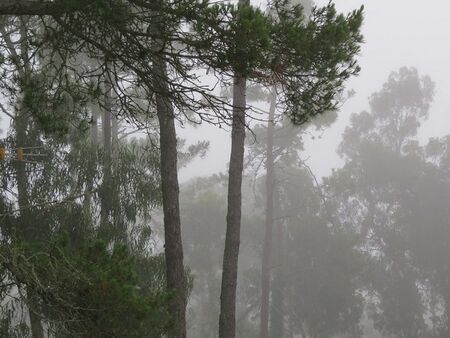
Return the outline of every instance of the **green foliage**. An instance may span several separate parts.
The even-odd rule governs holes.
[[[201,56],[201,62],[213,68],[219,72],[231,72],[240,74],[243,76],[252,76],[254,70],[264,68],[265,58],[265,52],[269,49],[271,44],[270,37],[270,28],[268,20],[262,11],[247,4],[237,6],[227,5],[214,5],[206,7],[199,17],[193,24],[193,30],[195,34],[192,46],[192,50]]]
[[[352,12],[346,16],[337,13],[334,5],[330,3],[325,7],[313,9],[308,21],[304,18],[301,6],[296,6],[293,10],[288,8],[285,1],[274,1],[277,14],[277,23],[273,28],[272,37],[274,53],[271,59],[271,68],[283,87],[284,100],[289,116],[294,124],[301,124],[318,114],[336,109],[338,96],[342,92],[344,83],[350,76],[358,74],[359,67],[355,58],[359,52],[362,41],[360,30],[363,18],[363,8]]]
[[[191,161],[196,158],[204,158],[209,148],[209,141],[200,141],[196,143],[189,145],[185,150],[185,140],[178,140],[178,149],[179,147],[178,156],[179,168],[185,167]]]
[[[87,94],[67,75],[61,79],[58,88],[51,88],[56,80],[52,75],[45,71],[40,72],[36,71],[33,75],[29,76],[19,84],[22,92],[22,109],[31,114],[39,125],[43,132],[49,135],[57,136],[63,139],[69,132],[71,128],[76,127],[87,130],[87,116],[79,113],[83,112],[87,101]]]
[[[52,329],[59,336],[76,337],[157,337],[169,327],[169,316],[166,312],[166,304],[169,298],[159,280],[153,279],[154,284],[137,274],[138,263],[144,263],[143,259],[136,259],[125,246],[119,244],[114,246],[112,250],[108,249],[105,243],[100,241],[84,241],[81,247],[71,247],[66,237],[56,237],[50,241],[41,244],[21,242],[14,246],[3,247],[1,251],[2,265],[8,269],[19,286],[33,291],[38,300],[41,310],[45,315]],[[147,271],[152,268],[156,274],[161,273],[158,260],[146,260]]]
[[[304,15],[302,6],[289,6],[289,0],[272,1],[269,16],[248,5],[233,7],[212,6],[207,9],[202,19],[194,23],[193,29],[200,38],[197,42],[199,51],[203,63],[219,72],[235,73],[260,83],[281,86],[281,100],[289,116],[294,124],[303,124],[311,118],[324,112],[335,110],[338,104],[337,98],[342,92],[345,81],[351,76],[358,74],[359,70],[356,59],[362,40],[360,30],[363,18],[363,8],[355,11],[346,16],[337,13],[333,3],[321,8],[314,8],[308,18]]]
[[[226,51],[225,57],[229,62],[234,72],[243,76],[251,76],[255,69],[263,68],[264,62],[264,53],[270,46],[271,42],[269,32],[269,27],[267,19],[260,10],[247,5],[243,5],[238,7],[236,11],[233,12],[233,16],[230,22],[229,32],[230,40],[227,44],[229,47]]]

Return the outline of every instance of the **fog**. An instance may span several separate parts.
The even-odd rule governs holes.
[[[298,203],[291,207],[280,205],[286,209],[282,217],[292,217],[290,208],[297,209],[299,220],[296,224],[290,220],[284,222],[287,239],[274,239],[285,245],[285,261],[273,261],[270,324],[270,337],[445,337],[450,333],[440,326],[443,318],[447,318],[444,302],[433,308],[429,307],[432,296],[428,283],[434,284],[437,270],[418,271],[408,256],[411,244],[396,242],[397,233],[415,225],[389,219],[401,213],[410,214],[407,219],[419,217],[420,211],[403,209],[400,195],[413,194],[410,198],[421,200],[423,192],[410,190],[412,182],[399,182],[406,176],[410,177],[410,170],[417,170],[416,177],[422,169],[415,167],[420,164],[403,164],[393,159],[373,159],[367,164],[361,164],[360,173],[339,171],[345,165],[352,167],[351,160],[345,159],[338,152],[338,146],[351,146],[342,140],[346,128],[359,128],[351,125],[350,118],[354,114],[370,110],[370,96],[381,90],[392,72],[396,72],[403,67],[414,67],[421,76],[429,76],[435,85],[433,98],[429,103],[428,116],[420,121],[420,126],[414,139],[425,148],[431,138],[445,137],[450,133],[448,89],[450,82],[445,66],[450,57],[450,45],[444,42],[450,39],[450,30],[447,14],[450,7],[445,1],[338,1],[336,5],[340,11],[347,12],[364,5],[365,9],[365,18],[362,30],[365,42],[360,53],[361,74],[350,80],[346,88],[354,90],[354,95],[346,100],[339,110],[336,121],[330,126],[318,131],[313,128],[302,135],[305,149],[298,154],[310,168],[299,168],[300,174],[286,175],[283,168],[282,180],[287,180],[299,196],[283,203]],[[213,202],[212,197],[226,196],[225,185],[210,188],[211,182],[205,189],[200,182],[202,176],[227,172],[230,148],[230,133],[210,126],[202,126],[194,130],[187,128],[180,130],[180,135],[190,140],[198,140],[205,136],[211,142],[209,151],[205,158],[196,160],[179,174],[183,182],[182,190],[186,199],[185,205],[190,205],[198,192],[200,206],[205,204],[204,198],[211,198],[210,203],[217,203],[216,208],[207,203],[207,211],[196,211],[193,216],[187,209],[183,214],[187,243],[204,241],[206,247],[198,250],[186,248],[187,259],[202,259],[194,255],[199,254],[210,261],[200,263],[203,269],[214,259],[220,260],[222,249],[219,242],[211,246],[212,234],[220,234],[223,239],[225,226],[225,211],[218,206],[225,205],[225,200]],[[392,227],[386,239],[380,239],[388,248],[387,240],[396,243],[399,247],[392,250],[404,250],[404,267],[397,266],[395,260],[383,264],[374,280],[363,282],[372,285],[368,289],[355,287],[352,291],[350,285],[370,270],[370,262],[366,260],[359,276],[349,276],[358,263],[348,256],[342,261],[328,247],[327,239],[311,233],[310,226],[321,228],[318,224],[311,225],[306,205],[309,199],[324,197],[324,222],[332,229],[349,226],[358,233],[375,231],[367,237],[366,247],[376,236],[376,226]],[[244,200],[248,203],[243,228],[238,299],[243,299],[237,311],[240,322],[238,337],[257,337],[259,332],[252,326],[258,323],[259,307],[258,300],[260,259],[264,234],[262,227],[264,214],[262,184],[255,179],[253,170],[247,170],[247,188],[244,192]],[[216,331],[217,304],[209,300],[212,295],[218,296],[220,282],[214,279],[220,277],[220,263],[207,277],[193,266],[194,275],[202,281],[193,291],[191,302],[193,317],[200,313],[200,318],[193,319],[192,337],[208,337]],[[436,217],[447,208],[444,198],[434,187],[428,192],[433,211],[419,222],[420,236],[425,254],[430,254],[439,241],[436,236],[445,236],[443,247],[450,249],[448,219],[442,223]],[[377,189],[373,203],[383,205],[377,212],[349,192],[357,184],[359,174],[373,181],[365,189]],[[341,186],[337,189],[349,189],[345,201],[337,202],[335,192],[322,192],[340,175],[352,175],[339,184],[351,184],[351,188]],[[359,248],[369,256],[384,257],[372,260],[378,264],[387,258],[376,244],[372,247]],[[344,313],[351,317],[354,310],[352,306],[364,306],[354,328],[345,318]],[[330,220],[330,209],[337,207],[335,203],[343,203],[341,207],[350,209],[343,214],[333,215],[339,220]],[[348,324],[346,334],[331,328],[337,318]],[[360,297],[364,300],[358,305],[352,304],[346,297]],[[440,229],[445,226],[447,235],[433,233],[435,223]],[[379,213],[384,219],[376,221],[365,213]],[[362,229],[364,222],[373,222],[374,228]],[[351,243],[335,244],[344,246],[341,250],[350,250]],[[437,256],[431,257],[427,264],[436,264]],[[361,156],[376,157],[378,153],[368,152]],[[322,323],[324,331],[311,327]],[[423,276],[413,281],[412,272]],[[389,284],[375,286],[382,279]],[[329,230],[336,237],[340,230]],[[393,215],[387,215],[389,207],[400,210],[389,211]],[[320,279],[311,281],[320,285],[307,284],[315,277]],[[327,1],[315,1],[319,5],[325,5]],[[443,203],[441,212],[434,208]],[[399,190],[394,192],[390,189],[396,185]],[[254,141],[264,144],[265,138]],[[414,308],[422,308],[414,315]],[[312,188],[318,182],[323,186]],[[340,273],[347,274],[342,281]],[[204,230],[199,229],[205,221]],[[326,302],[319,305],[313,301]],[[394,119],[383,123],[394,123]],[[340,305],[342,312],[338,315]],[[291,239],[292,245],[287,244]]]
[[[445,1],[334,0],[172,1],[123,0],[51,1],[0,1],[0,337],[305,338],[450,338],[450,78],[446,67],[450,58],[450,5]]]
[[[336,148],[341,139],[341,135],[348,122],[351,113],[358,112],[368,108],[368,97],[377,90],[391,72],[403,66],[415,67],[423,74],[428,74],[436,84],[436,92],[429,120],[423,123],[420,133],[420,138],[424,142],[430,137],[449,134],[450,128],[447,116],[450,110],[450,103],[447,99],[447,88],[450,88],[450,79],[443,70],[450,56],[450,45],[444,42],[450,40],[450,32],[447,16],[450,6],[446,1],[439,0],[426,2],[415,0],[404,0],[390,1],[386,0],[374,1],[336,0],[334,2],[339,10],[345,13],[365,5],[365,17],[362,29],[365,41],[359,58],[362,69],[359,76],[350,80],[347,87],[355,90],[355,95],[339,110],[338,121],[321,133],[322,138],[309,142],[306,151],[310,163],[318,177],[329,174],[331,169],[342,164],[336,153]],[[216,128],[205,126],[200,133],[197,128],[193,131],[180,129],[180,136],[194,140],[203,139],[201,134],[206,133],[206,137],[211,143],[210,151],[205,160],[197,160],[179,174],[183,180],[200,175],[204,175],[226,171],[226,165],[229,159],[229,134],[225,132],[218,132]],[[325,5],[329,1],[315,1],[319,5]]]

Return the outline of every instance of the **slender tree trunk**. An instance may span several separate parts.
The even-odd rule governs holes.
[[[21,210],[20,215],[20,229],[18,229],[17,234],[20,238],[29,241],[35,240],[34,236],[36,229],[33,228],[31,222],[32,217],[31,217],[29,209],[30,204],[28,190],[28,176],[26,172],[26,167],[25,163],[21,161],[16,161],[16,178],[18,197],[18,204]],[[33,288],[28,286],[26,289],[27,293],[28,308],[32,337],[35,338],[44,338],[44,335],[40,317],[37,312],[39,307]],[[16,147],[23,147],[28,145],[26,141],[27,137],[26,129],[27,127],[27,116],[22,110],[17,114],[16,121]]]
[[[261,301],[260,324],[260,338],[268,338],[269,332],[269,305],[270,291],[272,247],[273,226],[274,218],[274,183],[275,185],[274,168],[273,139],[274,129],[274,118],[276,103],[276,89],[274,85],[273,89],[269,112],[269,117],[267,129],[266,162],[266,203],[265,226],[265,235],[263,248],[261,274]]]
[[[234,80],[233,93],[233,114],[232,137],[232,145],[229,168],[228,199],[227,223],[223,264],[221,291],[221,306],[219,324],[219,338],[231,338],[235,337],[236,313],[236,294],[239,250],[240,242],[241,214],[241,195],[244,155],[245,143],[245,137],[246,77],[236,76]]]
[[[91,104],[90,106],[92,114],[92,122],[90,126],[90,142],[91,152],[92,150],[96,156],[97,153],[99,140],[98,139],[98,123],[99,109],[96,104]],[[89,215],[91,214],[92,193],[94,182],[94,175],[90,173],[88,178],[87,176],[87,181],[85,191],[85,195],[83,203],[84,208]]]
[[[169,310],[173,317],[175,322],[175,326],[173,331],[169,336],[179,338],[186,337],[186,324],[185,320],[186,298],[184,279],[183,248],[182,244],[180,214],[179,205],[179,188],[177,168],[177,141],[173,108],[168,96],[166,62],[163,60],[158,59],[155,63],[154,67],[155,73],[159,74],[160,79],[166,79],[160,81],[159,86],[165,87],[161,94],[157,94],[157,112],[160,128],[160,154],[164,219],[165,241],[165,257],[166,263],[167,285],[168,289],[174,292],[174,296],[169,305]]]
[[[29,208],[28,185],[28,176],[26,172],[25,163],[18,161],[16,168],[16,177],[18,189],[18,203],[21,210],[20,217],[20,229],[18,229],[18,233],[19,237],[28,241],[33,241],[35,229],[32,228],[30,211],[26,208]],[[32,335],[33,338],[43,338],[44,336],[43,330],[40,317],[37,312],[39,307],[35,292],[32,287],[28,286],[26,289],[27,293],[28,310]],[[23,116],[20,112],[18,119],[16,133],[17,131],[16,146],[18,147],[22,147],[26,144],[25,141],[26,133],[24,128],[26,128],[26,122],[19,120],[23,120]]]
[[[111,94],[112,86],[110,80],[106,78],[105,83],[104,105],[103,124],[103,148],[105,156],[107,162],[111,160],[112,152],[112,109]],[[108,77],[108,75],[105,76]]]
[[[113,153],[116,148],[117,150],[119,135],[119,122],[116,116],[113,115],[112,118],[112,143]]]
[[[112,148],[113,158],[114,156],[118,146],[119,138],[119,122],[117,114],[117,109],[114,108],[116,107],[112,107],[112,120],[111,124],[112,130],[111,136],[112,140]],[[112,102],[116,102],[118,97],[116,91],[115,91],[113,86],[111,86],[111,100]],[[110,81],[111,83],[111,78]]]
[[[113,182],[112,181],[111,161],[112,155],[112,109],[111,94],[112,86],[107,70],[105,74],[104,95],[104,108],[102,125],[103,137],[103,178],[101,190],[102,191],[101,198],[101,212],[100,210],[101,227],[108,227],[109,217],[111,213],[111,201],[112,197],[111,195]]]
[[[155,78],[153,85],[156,93],[156,107],[160,131],[160,166],[162,186],[162,193],[164,220],[166,276],[167,288],[174,294],[169,303],[169,311],[174,321],[173,330],[169,333],[169,337],[178,338],[186,338],[186,293],[184,269],[184,265],[179,202],[179,189],[177,165],[177,137],[176,133],[174,109],[170,99],[169,82],[166,59],[158,53],[164,50],[164,43],[160,40],[155,40],[153,48],[156,55],[153,61],[153,70]],[[161,32],[165,29],[156,19],[153,25],[154,32]],[[163,4],[163,0],[158,0],[159,7]]]
[[[18,197],[18,204],[21,210],[20,213],[20,229],[17,229],[17,235],[22,239],[26,241],[34,241],[36,233],[40,229],[34,229],[32,225],[32,217],[29,210],[30,204],[28,189],[28,175],[26,171],[26,164],[22,161],[16,161],[16,178]],[[27,293],[28,311],[30,320],[31,332],[33,338],[43,338],[44,336],[43,330],[40,317],[37,312],[39,307],[36,295],[32,287],[28,286],[26,289]],[[24,111],[20,110],[16,116],[15,126],[16,128],[16,148],[30,146],[27,142],[27,117]]]
[[[242,201],[242,182],[245,146],[246,110],[246,83],[247,79],[244,75],[237,72],[234,77],[233,84],[233,106],[231,150],[229,167],[227,211],[227,221],[221,285],[219,329],[219,338],[234,338],[236,333],[236,296],[238,269],[238,262],[240,242],[241,215]],[[245,37],[238,34],[235,39],[238,47],[245,43]],[[249,5],[250,0],[239,0],[239,6],[244,6]]]
[[[285,289],[284,284],[285,280],[284,275],[283,252],[284,242],[283,220],[281,218],[280,194],[279,189],[275,188],[274,193],[275,214],[277,219],[274,240],[274,264],[273,275],[274,273],[272,292],[272,299],[270,319],[270,338],[279,338],[284,336],[284,295]]]
[[[37,313],[36,315],[35,309],[30,309],[29,312],[30,316],[30,320],[32,335],[33,338],[44,338],[44,333],[40,317]],[[34,298],[34,292],[29,288],[28,287],[27,293],[28,293],[27,297],[29,298],[30,307],[33,308],[35,303]]]
[[[99,108],[97,104],[91,103],[90,107],[92,115],[92,121],[90,127],[90,148],[96,158],[97,155],[98,147],[99,140],[98,139],[98,124]],[[83,203],[83,208],[85,212],[90,216],[92,212],[92,206],[91,208],[92,200],[92,193],[94,185],[94,170],[90,170],[87,178],[86,179],[86,186],[84,192],[85,193]],[[84,233],[84,229],[80,229],[80,233]],[[91,162],[90,165],[94,165]]]
[[[18,192],[18,204],[21,209],[20,216],[20,224],[21,228],[18,234],[21,238],[27,241],[35,241],[36,229],[31,225],[32,219],[29,208],[30,204],[28,189],[28,175],[26,171],[26,164],[22,161],[17,161],[16,173]],[[33,338],[44,338],[44,333],[40,317],[38,314],[39,306],[36,295],[32,287],[27,286],[27,293],[28,309],[30,320],[31,332]],[[26,87],[30,80],[31,70],[28,60],[27,17],[22,17],[20,27],[21,48],[20,53],[21,59],[23,63],[23,68],[18,70],[19,74],[24,82]],[[29,146],[27,134],[28,117],[22,104],[18,112],[16,120],[16,147],[20,147]]]
[[[20,215],[20,227],[17,231],[17,235],[21,238],[27,240],[32,240],[34,236],[31,232],[33,229],[29,223],[31,218],[28,208],[30,203],[29,201],[28,188],[28,176],[26,172],[26,164],[22,161],[15,161],[16,179],[18,198],[18,204],[21,210]],[[22,110],[16,114],[15,122],[16,140],[16,148],[28,146],[26,141],[27,137],[27,118]]]
[[[92,121],[90,129],[90,138],[92,145],[97,146],[98,144],[98,107],[95,105],[93,103],[91,108],[92,110]]]

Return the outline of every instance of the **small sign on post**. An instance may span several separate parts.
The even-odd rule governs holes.
[[[16,153],[16,157],[18,161],[23,161],[24,157],[24,151],[22,147],[18,147]]]

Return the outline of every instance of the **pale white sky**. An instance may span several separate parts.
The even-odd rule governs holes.
[[[347,12],[365,5],[365,19],[363,30],[365,40],[360,59],[362,70],[360,76],[350,81],[347,87],[356,90],[356,95],[340,111],[338,121],[324,133],[321,140],[308,141],[306,150],[310,165],[319,177],[327,175],[333,167],[340,166],[340,161],[335,151],[340,141],[341,135],[347,124],[350,114],[368,108],[367,99],[373,92],[378,90],[386,80],[390,72],[398,69],[403,66],[416,67],[420,74],[428,74],[436,84],[435,102],[431,108],[429,121],[425,123],[421,131],[421,138],[424,142],[429,137],[450,134],[450,71],[448,65],[450,61],[450,22],[449,18],[450,1],[446,0],[334,0],[339,11]],[[230,141],[230,134],[205,125],[193,131],[189,129],[180,130],[180,136],[192,140],[207,139],[211,141],[211,149],[206,159],[196,161],[180,173],[182,181],[194,176],[199,176],[225,171],[229,159]],[[315,4],[322,5],[328,3],[328,0],[317,0]]]

